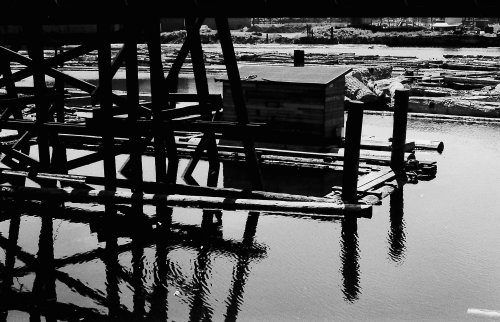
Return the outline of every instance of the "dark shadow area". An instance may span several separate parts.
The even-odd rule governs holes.
[[[341,185],[342,181],[341,172],[336,172],[329,170],[301,168],[267,165],[261,167],[265,190],[273,192],[314,196],[322,197],[331,192],[332,186]],[[245,169],[245,164],[233,162],[224,162],[223,169],[224,183],[224,187],[244,189],[251,189],[248,172]]]

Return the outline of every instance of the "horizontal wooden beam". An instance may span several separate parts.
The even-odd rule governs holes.
[[[93,202],[103,204],[124,204],[137,203],[156,206],[161,205],[173,207],[190,207],[206,209],[227,210],[249,210],[263,212],[272,212],[287,216],[292,215],[309,215],[332,217],[343,217],[355,214],[366,217],[371,217],[371,206],[354,204],[341,204],[333,202],[308,202],[269,200],[246,199],[238,199],[219,197],[180,195],[148,194],[144,193],[102,190],[83,190],[67,188],[45,188],[0,186],[0,195],[10,197],[32,200],[48,200],[66,202]]]
[[[225,197],[235,199],[257,199],[306,202],[332,202],[341,203],[339,198],[327,198],[281,193],[262,191],[231,188],[195,186],[182,184],[171,184],[145,181],[141,183],[141,189],[146,192],[151,193],[180,194],[217,197]],[[0,169],[0,176],[14,176],[27,177],[31,179],[58,180],[64,183],[76,183],[98,185],[105,185],[106,179],[102,177],[65,174],[47,173],[39,172],[39,173],[6,169]],[[133,187],[132,183],[128,180],[116,178],[117,187],[129,189]]]

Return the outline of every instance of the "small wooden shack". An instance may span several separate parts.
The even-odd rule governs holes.
[[[284,140],[288,142],[295,140],[301,145],[308,141],[312,144],[318,145],[333,144],[341,138],[344,124],[344,96],[345,76],[351,68],[338,68],[319,66],[293,67],[289,66],[258,66],[246,65],[239,68],[242,85],[247,105],[249,121],[267,123],[268,128],[272,130],[274,135],[268,139],[273,142]],[[223,119],[229,121],[236,121],[236,116],[228,78],[217,79],[223,82],[223,102],[224,106]]]

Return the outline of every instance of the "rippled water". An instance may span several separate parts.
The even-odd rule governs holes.
[[[18,255],[11,284],[6,269],[2,266],[2,306],[9,321],[28,320],[37,302],[29,296],[56,298],[49,307],[56,316],[86,317],[90,320],[116,313],[122,321],[145,315],[159,321],[213,320],[268,321],[304,320],[309,321],[398,321],[405,320],[441,321],[474,320],[466,314],[468,308],[500,310],[500,252],[497,246],[500,242],[500,194],[497,189],[500,182],[500,127],[493,124],[471,124],[409,119],[408,138],[442,140],[445,144],[444,154],[417,152],[418,159],[438,160],[438,174],[434,180],[405,186],[403,192],[385,199],[382,205],[374,207],[373,218],[354,221],[321,220],[234,211],[219,213],[195,209],[143,207],[149,222],[133,220],[141,217],[140,210],[129,207],[118,207],[120,218],[107,227],[104,207],[68,203],[66,209],[32,204],[18,206],[4,203],[1,214],[0,233],[0,262],[8,267],[13,264],[12,255]],[[365,115],[363,136],[390,137],[392,129],[392,117]],[[287,189],[304,189],[304,176],[318,187],[325,178],[325,172],[291,173],[285,174]],[[99,163],[77,170],[82,174],[98,175],[102,171]],[[146,180],[154,179],[153,160],[144,157]],[[193,176],[204,184],[207,167],[203,162]],[[169,227],[172,218],[171,228],[150,233],[151,224]],[[223,167],[218,184],[225,182],[229,167]],[[16,220],[8,217],[20,218],[19,237],[15,239]],[[18,248],[9,247],[8,237],[17,241]],[[6,295],[5,289],[10,287],[19,295]],[[45,265],[36,267],[37,255]],[[118,156],[118,166],[126,158]],[[113,247],[116,235],[129,237],[119,238]],[[274,177],[276,186],[282,180]]]

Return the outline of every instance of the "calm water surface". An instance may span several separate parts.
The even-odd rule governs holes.
[[[104,207],[72,204],[64,211],[31,206],[22,208],[18,244],[30,256],[44,256],[52,237],[54,257],[59,259],[55,285],[57,301],[91,309],[97,314],[107,315],[110,309],[152,316],[156,320],[182,321],[191,320],[290,321],[402,321],[452,321],[475,320],[466,314],[468,308],[500,310],[500,219],[500,194],[497,189],[500,182],[500,129],[498,125],[463,124],[410,119],[407,137],[444,141],[444,154],[417,152],[417,158],[438,161],[438,174],[434,180],[405,186],[403,192],[385,199],[382,205],[374,207],[372,218],[345,222],[298,218],[238,211],[221,213],[222,225],[210,224],[213,213],[201,210],[174,208],[172,212],[172,230],[157,238],[149,234],[146,239],[118,238],[118,254],[94,251],[107,249],[105,241],[114,232],[132,236],[145,236],[146,230],[133,222],[117,224],[108,230],[100,217]],[[304,187],[304,176],[321,186],[326,173],[292,171],[273,176],[274,183],[288,189],[317,191],[317,186]],[[24,263],[17,259],[12,288],[21,293],[29,293],[39,281],[48,280],[42,271],[23,270]],[[363,136],[390,137],[392,130],[392,118],[388,116],[365,116]],[[165,220],[170,210],[144,206],[144,213],[155,222]],[[1,264],[6,262],[5,244],[11,220],[5,220],[0,225]],[[8,311],[7,321],[28,320],[30,315],[19,310]],[[201,184],[205,184],[207,167],[204,162],[193,175]],[[153,161],[144,157],[146,180],[154,179]],[[82,174],[99,174],[102,170],[98,163],[78,170]],[[73,220],[54,219],[43,224],[39,215],[50,213],[57,217],[71,216]],[[218,183],[223,186],[230,178],[225,177],[232,170],[224,165]],[[3,215],[20,213],[9,206],[3,208]],[[82,210],[93,211],[94,217],[78,216]],[[119,213],[138,214],[134,209],[120,208]],[[87,255],[74,260],[74,255],[81,253]],[[118,166],[126,158],[118,156]]]

